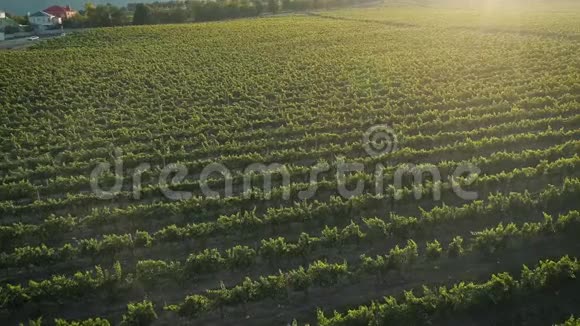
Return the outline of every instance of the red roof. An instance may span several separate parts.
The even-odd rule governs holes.
[[[58,17],[63,17],[67,15],[67,13],[73,12],[73,10],[68,5],[64,7],[59,6],[55,5],[56,6],[52,6],[42,11]]]

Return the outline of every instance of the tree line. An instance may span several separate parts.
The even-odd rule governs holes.
[[[373,0],[264,0],[219,0],[215,1],[197,0],[183,2],[177,2],[146,4],[138,4],[134,5],[133,24],[138,25],[152,24],[179,23],[191,21],[211,21],[247,17],[255,17],[265,13],[274,14],[284,11],[296,11],[344,6],[367,2],[371,2]]]
[[[100,5],[95,5],[91,3],[86,3],[84,9],[76,15],[68,19],[63,21],[63,26],[70,28],[103,27],[107,27],[127,25],[131,23],[131,13],[126,7],[118,7],[110,4]]]
[[[283,11],[298,11],[346,6],[370,2],[374,0],[218,0],[214,1],[202,0],[190,0],[183,2],[173,2],[145,4],[130,4],[126,7],[118,7],[111,4],[99,5],[87,3],[84,9],[79,14],[64,21],[64,27],[74,28],[93,27],[106,27],[128,25],[141,25],[212,21],[248,17],[255,17],[265,14],[276,14]]]

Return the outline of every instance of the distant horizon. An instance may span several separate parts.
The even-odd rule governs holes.
[[[69,5],[73,9],[78,11],[83,9],[86,3],[92,3],[96,5],[110,3],[117,6],[125,6],[130,3],[150,3],[158,1],[159,2],[168,2],[168,0],[33,0],[3,0],[0,6],[0,11],[4,11],[11,14],[20,15],[25,15],[29,12],[32,13],[43,10],[51,6],[56,5],[64,6]]]

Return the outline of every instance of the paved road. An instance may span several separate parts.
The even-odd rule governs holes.
[[[41,40],[32,41],[28,41],[27,38],[19,38],[15,39],[11,39],[3,41],[0,41],[0,48],[1,50],[20,49],[24,49],[29,47],[40,41]]]
[[[60,37],[61,35],[60,33],[52,35],[44,35],[40,36],[40,39],[33,41],[29,41],[28,38],[29,36],[13,39],[9,39],[4,41],[0,41],[0,50],[19,50],[28,48],[44,40],[56,37]],[[85,29],[65,29],[64,31],[67,35],[71,33],[82,32]]]

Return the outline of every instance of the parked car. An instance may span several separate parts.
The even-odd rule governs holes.
[[[34,41],[39,39],[39,37],[37,36],[33,36],[26,38],[30,41]]]

